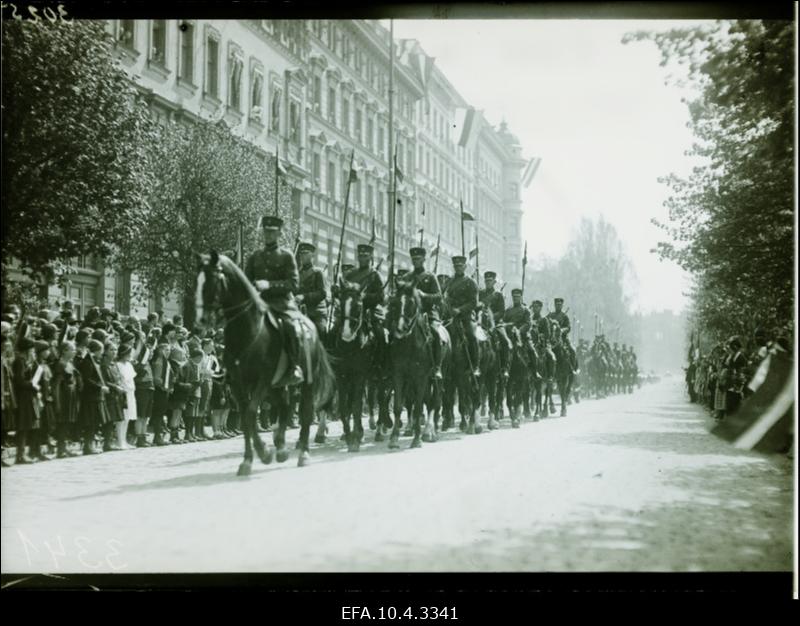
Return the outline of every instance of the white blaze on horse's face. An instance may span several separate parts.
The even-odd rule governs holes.
[[[203,289],[206,279],[204,271],[200,271],[197,277],[196,282],[197,287],[196,288],[195,300],[196,310],[196,315],[195,319],[202,323],[203,319],[204,306],[203,295]]]
[[[352,306],[352,296],[347,296],[344,302],[344,320],[342,338],[346,341],[351,341],[353,338],[353,334],[351,328],[351,324],[350,313]]]
[[[400,299],[400,314],[398,324],[398,331],[403,332],[406,326],[406,305],[407,295],[403,294]]]

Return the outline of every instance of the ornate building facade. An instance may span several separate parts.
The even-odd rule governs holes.
[[[375,235],[376,259],[386,259],[388,251],[390,144],[389,131],[390,31],[378,20],[110,20],[106,29],[115,39],[120,64],[149,101],[154,115],[162,122],[220,117],[236,132],[270,155],[278,151],[287,172],[281,183],[291,186],[293,209],[302,226],[301,237],[317,243],[317,263],[331,273],[337,257],[351,157],[359,179],[351,187],[342,261],[354,263],[356,246]],[[457,117],[469,106],[415,39],[395,41],[393,128],[398,170],[396,228],[396,267],[411,266],[407,250],[421,241],[432,251],[438,236],[441,242],[437,271],[450,273],[452,256],[461,252],[460,204],[477,220],[465,224],[466,250],[473,250],[478,231],[480,270],[495,269],[503,281],[519,283],[521,248],[520,237],[521,207],[519,192],[523,161],[519,144],[503,124],[496,130],[477,111],[470,132],[458,133]],[[178,312],[174,298],[144,301],[131,296],[136,276],[113,276],[98,260],[87,261],[67,288],[50,288],[51,299],[77,299],[81,314],[96,304],[139,315],[155,309]],[[379,269],[386,276],[388,262]]]

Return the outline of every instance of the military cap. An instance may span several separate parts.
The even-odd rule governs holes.
[[[346,264],[343,264],[342,267],[342,272],[343,274],[349,271],[355,267],[353,264],[348,264],[350,263]]]
[[[412,247],[409,251],[409,253],[412,258],[421,256],[424,257],[426,256],[426,249],[422,247]]]
[[[372,246],[368,244],[359,244],[357,247],[357,251],[359,255],[362,254],[373,254],[374,250],[373,246]]]
[[[560,297],[559,297],[553,299],[555,304],[562,303],[563,305],[564,299]]]
[[[531,304],[531,306],[535,306],[537,305],[541,307],[543,305],[542,301],[538,300],[533,300]]]
[[[484,274],[484,278],[487,279],[492,278],[490,279],[495,279],[497,275],[496,276],[496,272],[492,271],[485,271]]]
[[[456,255],[458,256],[453,256],[451,260],[453,264],[460,263],[466,263],[466,257],[461,255]]]
[[[298,253],[308,252],[312,252],[316,251],[316,247],[313,243],[307,242],[301,242],[298,247]]]
[[[511,291],[512,296],[517,295],[521,296],[522,294],[522,290],[519,288],[513,288]]]
[[[280,230],[283,225],[283,221],[280,217],[272,215],[262,216],[261,223],[262,229],[267,230]]]

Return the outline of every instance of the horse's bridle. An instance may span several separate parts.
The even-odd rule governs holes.
[[[352,336],[349,340],[340,334],[340,338],[347,343],[354,341],[358,337],[364,322],[364,309],[363,302],[359,308],[359,315],[356,317],[348,315],[343,315],[341,319],[344,321],[351,320],[349,321],[357,320],[358,323],[352,333]],[[342,303],[343,308],[347,299],[345,298]],[[344,323],[342,326],[342,331],[344,328]]]
[[[420,304],[415,297],[415,302],[417,305],[415,313],[408,326],[407,330],[403,331],[402,333],[396,328],[394,332],[395,339],[403,339],[408,337],[415,330],[417,322],[420,316],[421,312],[421,308]],[[400,314],[402,319],[403,313],[402,308]]]

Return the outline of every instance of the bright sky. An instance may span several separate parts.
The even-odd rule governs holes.
[[[668,216],[663,204],[669,189],[656,180],[671,173],[684,174],[691,170],[691,161],[683,153],[691,147],[692,136],[686,125],[689,115],[680,90],[664,84],[669,70],[659,66],[660,54],[653,42],[621,44],[624,33],[639,30],[665,30],[700,22],[656,20],[394,20],[395,39],[416,38],[458,91],[495,126],[504,118],[522,144],[524,156],[543,158],[533,183],[523,193],[523,237],[528,240],[529,254],[560,257],[581,217],[602,215],[615,226],[638,275],[638,288],[633,292],[634,308],[646,313],[670,308],[677,313],[687,305],[688,275],[671,262],[662,262],[650,251],[664,235],[650,220]]]

